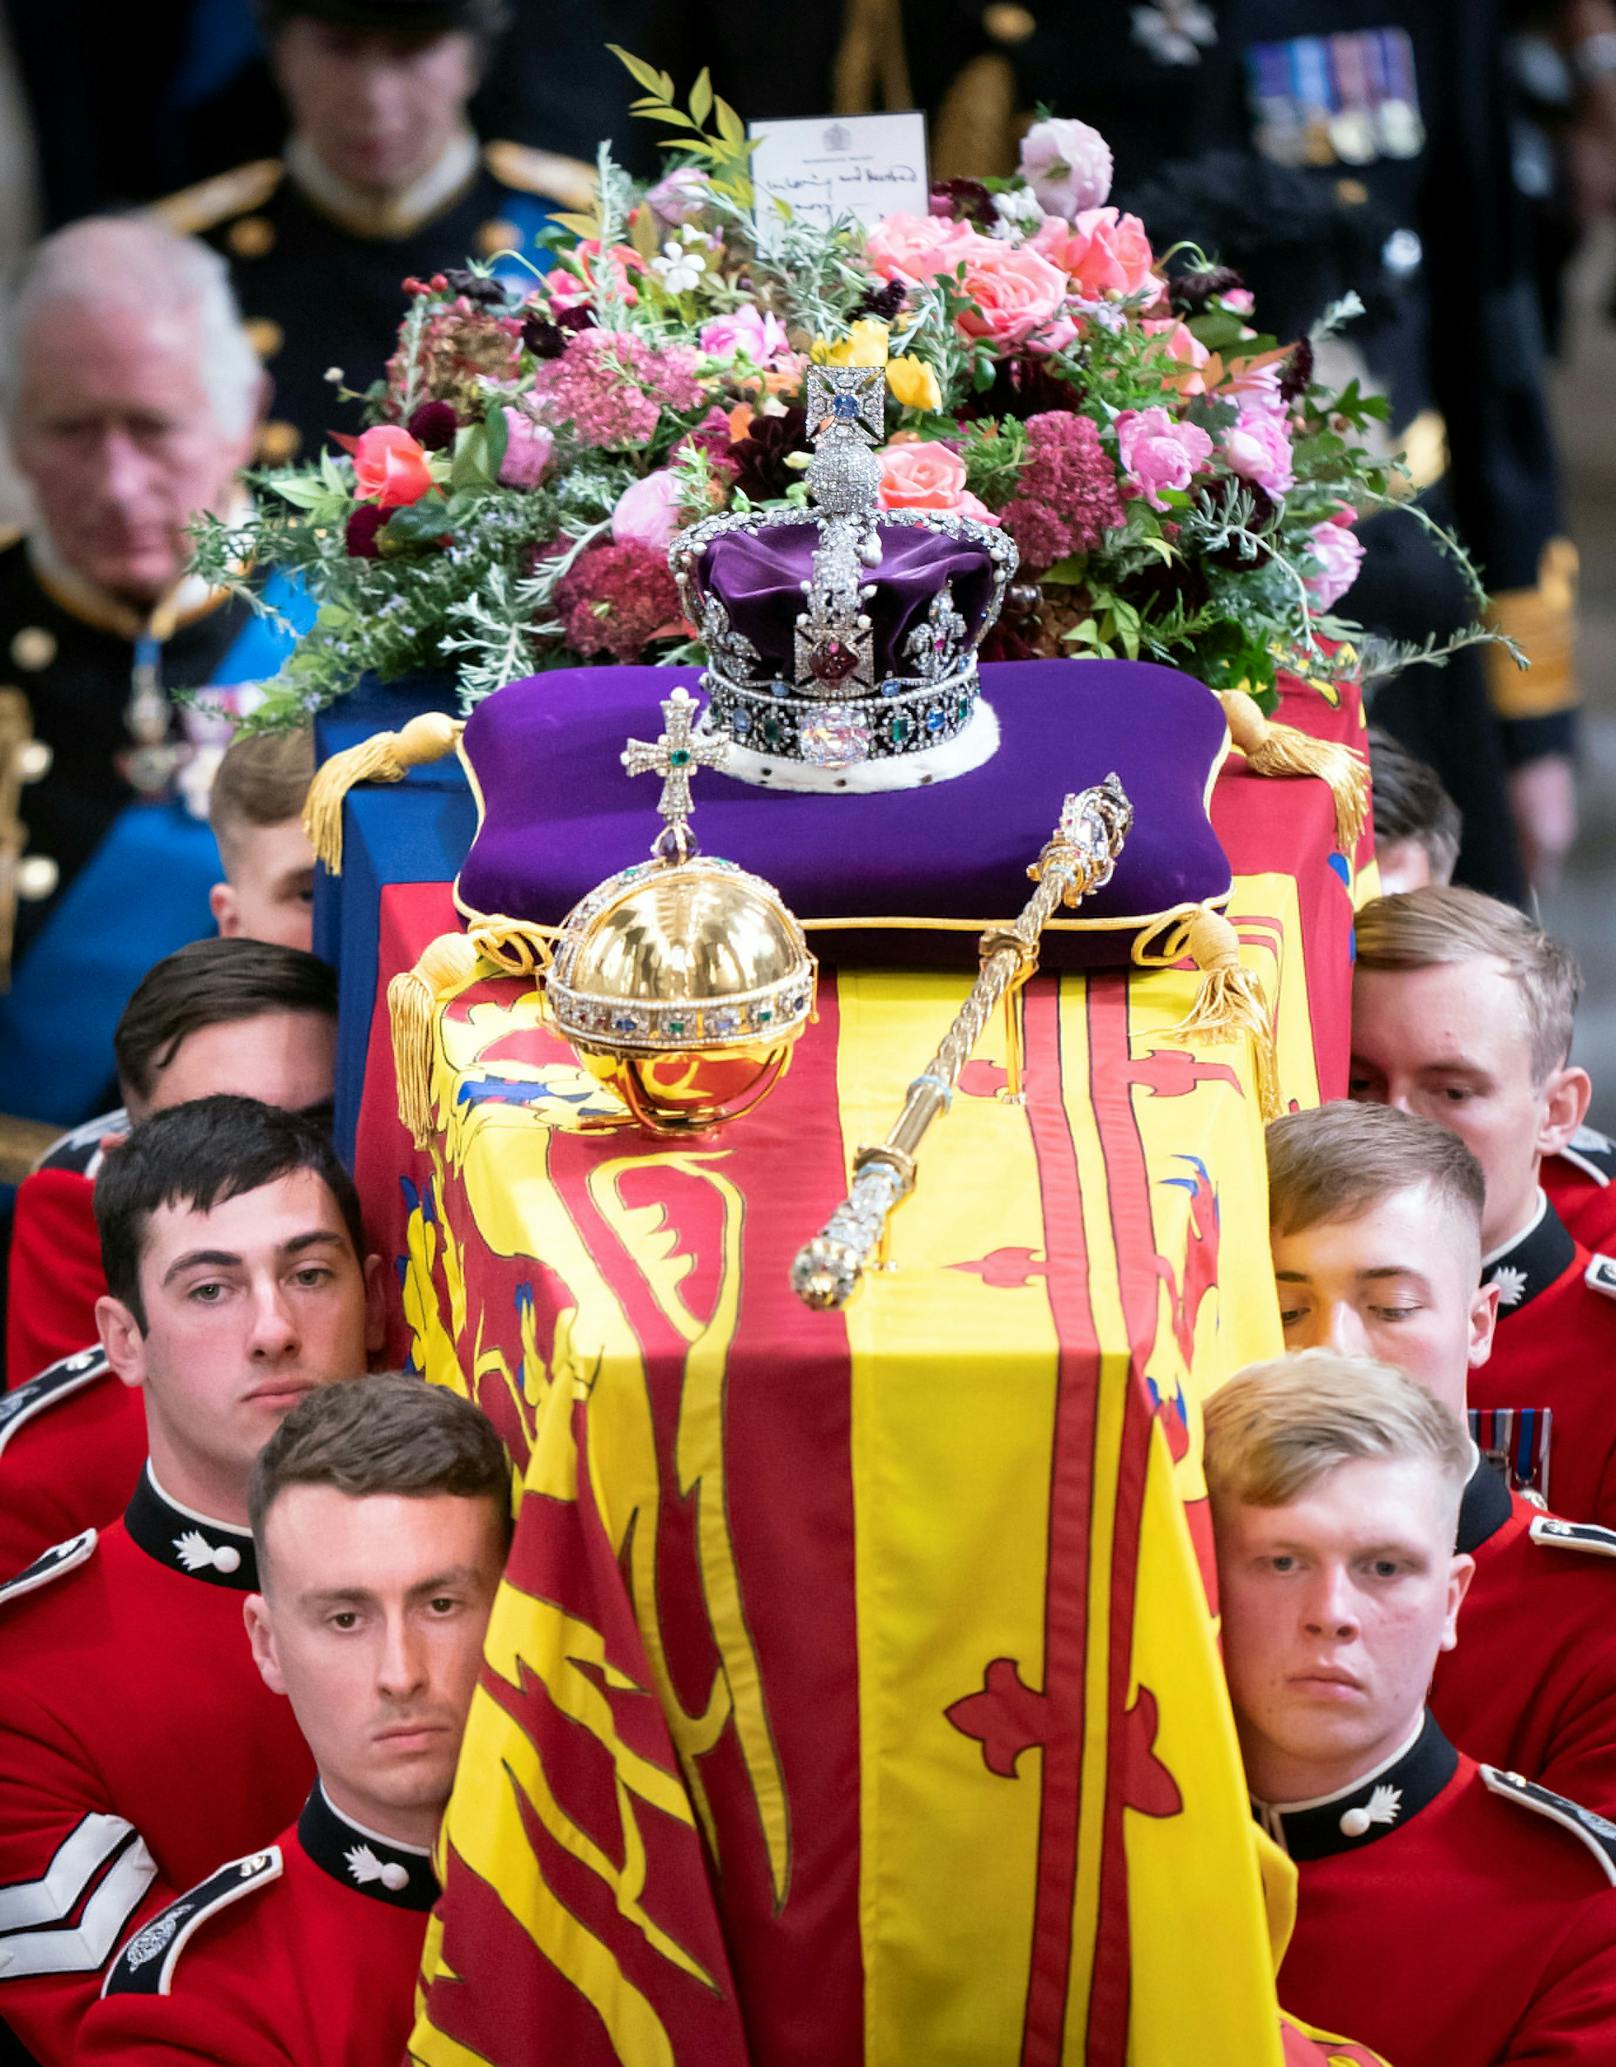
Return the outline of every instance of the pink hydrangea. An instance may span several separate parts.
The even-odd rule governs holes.
[[[1045,222],[1031,240],[1031,247],[1066,272],[1083,298],[1093,300],[1105,295],[1132,297],[1152,284],[1154,259],[1143,224],[1132,214],[1121,214],[1114,206],[1079,211],[1070,224],[1052,217]]]
[[[568,644],[585,657],[609,654],[622,664],[637,661],[656,637],[673,635],[681,621],[678,597],[665,552],[635,541],[596,544],[586,549],[556,586],[554,605]]]
[[[1086,123],[1072,119],[1048,118],[1032,126],[1021,143],[1019,173],[1031,188],[1041,208],[1050,216],[1068,217],[1098,207],[1106,201],[1113,176],[1113,153],[1101,134]]]
[[[1196,425],[1174,419],[1166,408],[1157,406],[1142,410],[1123,410],[1114,421],[1126,487],[1159,510],[1167,508],[1163,491],[1187,489],[1194,475],[1212,456],[1213,440]]]
[[[1233,473],[1263,489],[1271,497],[1283,496],[1295,484],[1291,440],[1283,415],[1268,408],[1243,406],[1237,422],[1222,433],[1219,443],[1225,461]]]
[[[704,392],[695,372],[696,354],[685,346],[655,347],[627,332],[590,329],[575,334],[560,357],[540,364],[533,389],[544,415],[555,424],[568,423],[582,443],[613,449],[641,447],[654,435],[663,408],[683,414],[699,406]]]
[[[742,352],[753,365],[760,368],[772,365],[791,350],[788,333],[775,315],[761,311],[749,303],[705,323],[698,334],[699,350],[713,358],[731,362]]]
[[[1108,532],[1122,525],[1125,513],[1115,468],[1103,446],[1097,425],[1087,416],[1066,411],[1049,411],[1026,419],[1027,455],[1017,481],[1018,494],[1001,511],[1003,523],[1019,547],[1028,573],[1038,573],[1072,555],[1094,549]]]
[[[1321,610],[1330,610],[1352,587],[1364,559],[1364,546],[1349,526],[1353,512],[1343,511],[1344,521],[1325,521],[1314,528],[1311,538],[1311,553],[1318,563],[1318,571],[1305,577],[1305,583],[1315,607]]]

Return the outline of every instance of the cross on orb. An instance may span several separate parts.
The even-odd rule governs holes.
[[[696,769],[720,767],[728,754],[729,742],[724,736],[699,741],[693,735],[693,725],[700,708],[689,692],[680,686],[661,705],[665,728],[654,744],[630,738],[620,760],[631,777],[651,771],[663,776],[663,786],[657,807],[659,815],[673,827],[687,820],[692,810],[691,778]]]

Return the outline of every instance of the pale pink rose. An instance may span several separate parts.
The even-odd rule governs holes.
[[[1171,359],[1193,370],[1190,378],[1178,384],[1179,391],[1187,395],[1201,395],[1206,390],[1198,371],[1210,357],[1210,352],[1184,323],[1175,319],[1151,319],[1143,322],[1141,327],[1145,333],[1159,338]]]
[[[1130,298],[1152,284],[1153,253],[1140,219],[1109,206],[1080,211],[1070,223],[1049,217],[1030,241],[1033,248],[1066,273],[1086,300],[1109,294]]]
[[[1071,316],[1062,312],[1030,334],[1026,340],[1026,348],[1031,354],[1050,355],[1066,349],[1077,338],[1079,326]]]
[[[1232,312],[1243,315],[1251,315],[1255,306],[1255,297],[1249,289],[1239,288],[1225,292],[1220,298],[1225,308]]]
[[[1273,360],[1254,367],[1249,365],[1232,372],[1224,384],[1224,392],[1238,399],[1243,410],[1260,410],[1283,415],[1287,406],[1281,391],[1283,365],[1281,361]]]
[[[1262,408],[1242,408],[1238,421],[1222,433],[1219,443],[1226,463],[1235,474],[1263,489],[1269,496],[1283,496],[1294,484],[1291,440],[1283,416]]]
[[[1314,604],[1319,610],[1329,610],[1344,596],[1354,583],[1364,557],[1364,548],[1355,533],[1344,524],[1327,521],[1315,527],[1311,537],[1311,553],[1319,563],[1319,572],[1305,577],[1305,585]]]
[[[583,277],[560,266],[553,267],[544,277],[543,290],[553,310],[559,313],[591,301],[601,249],[599,239],[582,239],[571,254],[582,269]],[[633,248],[625,245],[613,245],[608,257],[616,278],[620,296],[625,305],[633,306],[639,298],[631,280],[632,273],[643,271],[645,262]]]
[[[1114,421],[1125,486],[1159,510],[1169,507],[1162,499],[1162,491],[1187,489],[1196,471],[1212,456],[1213,439],[1197,426],[1175,420],[1164,406],[1122,411]]]
[[[1033,125],[1021,144],[1019,170],[1043,210],[1051,216],[1069,217],[1100,206],[1108,199],[1113,173],[1113,153],[1103,137],[1088,124],[1073,119],[1049,118]]]
[[[941,273],[951,275],[977,246],[998,247],[966,223],[928,215],[923,217],[900,212],[879,220],[866,232],[866,258],[873,271],[883,279],[918,283]]]
[[[664,226],[676,228],[694,219],[706,206],[710,197],[709,176],[692,166],[672,171],[650,188],[645,198],[653,213]]]
[[[521,489],[531,489],[539,485],[553,453],[554,437],[550,429],[537,423],[523,411],[507,405],[502,408],[508,437],[498,473],[499,485]]]
[[[1000,522],[966,486],[966,462],[951,447],[937,442],[910,440],[885,447],[878,455],[883,473],[878,497],[883,508],[951,511],[990,524]]]
[[[790,350],[788,334],[775,315],[762,312],[753,304],[744,304],[739,308],[710,320],[701,327],[698,336],[699,350],[713,358],[732,362],[742,350],[753,365],[762,368],[773,364]]]
[[[998,344],[1021,342],[1060,316],[1068,285],[1061,270],[1030,248],[1016,249],[991,240],[978,240],[978,247],[966,253],[963,290],[976,306],[961,313],[957,325],[966,335],[987,338]]]
[[[632,483],[620,497],[612,513],[611,524],[613,539],[617,545],[636,544],[659,550],[667,545],[678,528],[679,482],[670,470],[658,470]]]

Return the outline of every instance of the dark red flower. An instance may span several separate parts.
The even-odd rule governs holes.
[[[451,269],[443,276],[448,290],[464,298],[476,307],[504,309],[508,299],[504,286],[491,276],[478,274],[466,268]]]
[[[746,437],[729,445],[726,458],[736,467],[736,486],[754,502],[782,498],[800,474],[784,464],[789,454],[807,449],[806,412],[801,405],[792,405],[782,416],[756,415]]]
[[[407,430],[425,450],[446,450],[453,445],[458,426],[458,419],[452,406],[440,400],[429,400],[420,404],[408,419]]]
[[[379,534],[392,512],[373,503],[364,503],[355,508],[348,519],[345,532],[345,545],[348,556],[372,559],[380,557]]]
[[[1283,400],[1290,402],[1303,395],[1312,382],[1315,366],[1315,353],[1311,339],[1303,334],[1294,344],[1281,372],[1279,392]]]
[[[894,279],[878,289],[867,292],[851,311],[852,319],[868,316],[890,324],[905,306],[907,295],[906,282]]]
[[[1242,288],[1245,283],[1240,273],[1226,266],[1195,267],[1173,275],[1168,281],[1168,293],[1171,310],[1182,317],[1202,313],[1214,298]]]
[[[980,229],[990,230],[996,225],[997,218],[990,192],[981,182],[967,177],[933,181],[929,193],[929,213],[934,216],[972,222]]]

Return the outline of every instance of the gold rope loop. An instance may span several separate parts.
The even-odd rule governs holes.
[[[351,788],[362,782],[398,783],[410,768],[442,759],[454,751],[464,726],[441,711],[418,714],[397,731],[384,731],[332,756],[317,769],[305,799],[303,824],[317,858],[333,876],[342,872],[342,805]]]
[[[1370,795],[1370,774],[1366,758],[1343,743],[1320,740],[1296,728],[1267,719],[1249,693],[1241,689],[1217,692],[1235,746],[1243,753],[1252,772],[1265,776],[1314,776],[1324,781],[1331,790],[1335,813],[1336,846],[1350,856],[1362,834],[1367,819]]]

